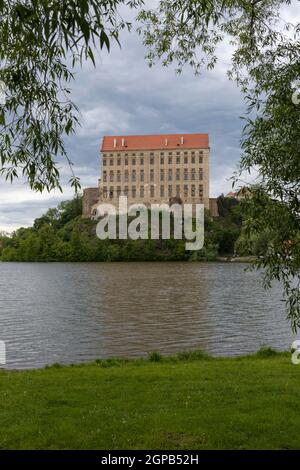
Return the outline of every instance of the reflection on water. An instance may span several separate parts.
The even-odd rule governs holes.
[[[292,340],[289,325],[285,318],[284,305],[281,300],[281,291],[279,287],[265,292],[260,285],[260,273],[245,271],[245,265],[234,263],[76,263],[34,264],[30,263],[0,263],[0,340],[6,341],[8,368],[36,367],[55,362],[70,363],[109,357],[139,357],[153,351],[169,354],[182,350],[202,349],[214,355],[234,355],[256,351],[263,343],[281,349],[288,349]]]

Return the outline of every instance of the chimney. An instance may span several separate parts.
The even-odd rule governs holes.
[[[168,144],[168,139],[166,137],[165,142],[165,146],[169,145]]]
[[[114,139],[114,148],[118,147],[117,146],[117,139]]]
[[[181,145],[185,144],[184,143],[184,137],[182,135],[181,140]]]
[[[122,147],[126,146],[125,145],[125,140],[126,139],[122,138]]]

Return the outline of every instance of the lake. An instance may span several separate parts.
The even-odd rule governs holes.
[[[25,368],[38,367],[57,362],[64,363],[75,363],[110,357],[142,357],[153,351],[170,354],[185,350],[201,349],[213,355],[237,355],[254,352],[262,345],[269,345],[280,350],[288,350],[292,341],[290,326],[286,319],[280,285],[266,292],[261,285],[261,274],[255,271],[245,271],[246,265],[239,263],[164,263],[0,263],[0,340],[5,341],[7,357],[6,368]]]

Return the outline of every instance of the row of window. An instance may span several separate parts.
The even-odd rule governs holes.
[[[160,169],[160,181],[166,181],[164,180],[173,181],[174,176],[177,181],[181,180],[182,176],[182,169],[177,168],[174,175],[173,169],[169,169],[166,173],[164,169]],[[185,181],[198,179],[203,181],[203,168],[199,168],[197,172],[196,169],[191,169],[190,172],[187,168],[183,168],[183,178]],[[120,182],[122,181],[122,174],[120,170],[115,173],[112,169],[108,172],[104,170],[103,173],[103,181],[106,182],[108,181],[113,182],[115,181]],[[128,182],[130,177],[131,181],[134,182],[137,180],[137,170],[132,170],[130,174],[128,170],[125,170],[124,175],[124,181]],[[139,178],[141,182],[145,181],[145,170],[140,170],[139,174]],[[154,182],[155,176],[154,170],[151,168],[149,176],[150,182]]]
[[[119,158],[121,157],[113,158],[103,158],[103,166],[108,166],[106,165],[114,166],[116,161],[117,166],[121,166],[123,162],[125,166],[129,166],[129,162],[133,167],[138,164],[142,166],[144,165],[145,161],[144,157],[137,158],[133,156],[129,158],[125,156],[125,158]],[[203,164],[203,152],[199,152],[199,156],[193,155],[189,156],[184,154],[183,161],[185,164],[189,163],[194,164],[198,163]],[[168,164],[172,164],[176,162],[176,164],[180,164],[182,161],[180,154],[175,157],[170,156],[166,157],[161,155],[159,160],[161,165],[163,165],[167,162]],[[152,157],[150,153],[150,165],[155,165],[155,158],[153,153]]]
[[[113,187],[103,187],[103,197],[105,198],[109,197],[111,200],[115,196],[119,197],[120,195],[130,196],[134,198],[138,197],[144,198],[145,194],[145,190],[144,186],[140,186],[139,191],[136,190],[138,189],[134,186],[131,187],[131,191],[126,185],[123,190],[118,186],[115,191]],[[161,185],[159,190],[161,198],[166,196],[171,197],[181,197],[181,186],[177,184],[175,188],[170,184],[167,189],[164,185]],[[199,196],[201,199],[203,196],[203,185],[199,185],[196,189],[196,185],[183,185],[183,193],[184,197],[192,196],[193,197]],[[150,186],[150,190],[149,192],[151,198],[155,197],[155,186]],[[198,189],[198,194],[196,193]]]

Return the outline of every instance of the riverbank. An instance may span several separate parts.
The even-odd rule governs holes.
[[[256,260],[257,262],[257,257],[253,256],[219,256],[213,261],[222,262],[227,262],[246,263],[255,263]]]
[[[0,370],[0,392],[1,396],[0,419],[0,448],[5,449],[226,449],[295,449],[300,447],[299,429],[300,425],[299,402],[298,398],[300,368],[292,364],[288,353],[275,353],[267,348],[254,355],[234,358],[212,358],[200,353],[180,354],[170,358],[163,358],[153,353],[149,360],[124,361],[120,360],[97,361],[90,364],[64,367],[57,365],[42,369],[19,372]]]

